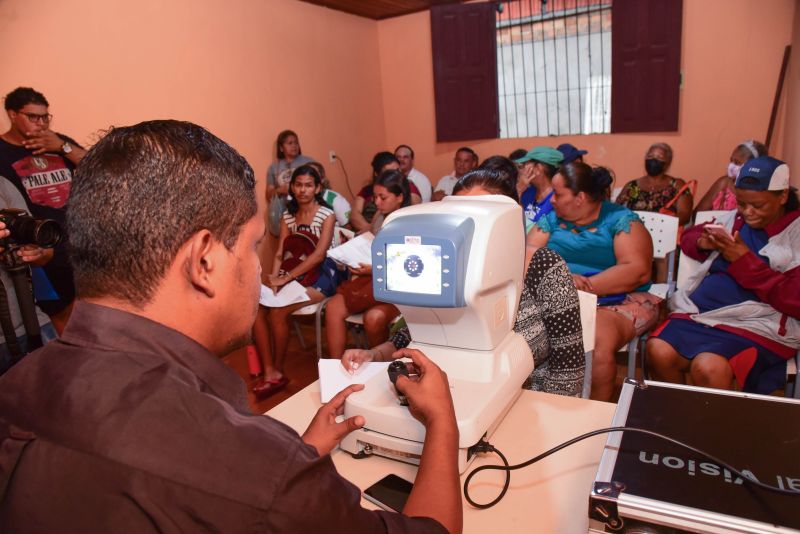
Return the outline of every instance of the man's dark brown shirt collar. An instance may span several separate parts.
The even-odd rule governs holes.
[[[110,307],[77,301],[70,320],[61,338],[63,343],[90,348],[98,348],[134,354],[140,353],[161,355],[188,369],[198,377],[208,391],[226,401],[240,411],[250,412],[243,381],[238,375],[205,347],[183,334],[164,325],[141,316]]]

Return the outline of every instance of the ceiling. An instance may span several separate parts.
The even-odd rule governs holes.
[[[458,3],[464,0],[301,0],[303,1],[375,20],[380,20],[425,10],[436,5]]]

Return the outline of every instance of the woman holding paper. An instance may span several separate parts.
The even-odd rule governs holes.
[[[321,198],[321,178],[317,170],[309,165],[302,165],[292,173],[289,187],[292,194],[281,221],[278,246],[272,269],[266,284],[277,297],[281,296],[280,289],[289,284],[299,284],[305,287],[306,299],[268,308],[261,306],[253,330],[255,344],[263,363],[264,375],[252,388],[257,398],[265,398],[284,389],[289,381],[283,372],[289,337],[289,315],[301,307],[321,301],[335,291],[336,287],[328,272],[320,268],[332,241],[335,218],[333,210]]]
[[[350,268],[351,273],[357,277],[342,284],[337,291],[336,295],[328,301],[325,314],[327,339],[329,352],[335,358],[340,357],[344,351],[346,342],[346,318],[355,313],[364,313],[364,327],[369,343],[375,346],[388,338],[388,326],[400,311],[393,305],[375,301],[372,292],[371,265],[362,264],[359,268]],[[409,182],[400,170],[388,170],[380,174],[373,185],[374,199],[378,211],[373,219],[371,229],[373,234],[379,230],[386,216],[400,208],[411,204],[411,196]]]

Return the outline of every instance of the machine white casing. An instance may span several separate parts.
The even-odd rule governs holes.
[[[526,341],[513,330],[523,281],[524,263],[524,233],[521,208],[506,196],[446,197],[443,201],[412,206],[396,211],[387,218],[383,229],[398,229],[398,224],[424,214],[426,232],[437,233],[436,225],[428,215],[443,217],[454,215],[471,218],[474,224],[463,281],[463,307],[420,307],[407,304],[397,304],[409,327],[413,341],[410,347],[421,350],[447,373],[451,388],[459,433],[459,471],[464,472],[469,461],[467,449],[492,432],[521,392],[521,386],[533,371],[533,359]],[[399,404],[397,395],[386,374],[382,373],[367,382],[364,390],[350,395],[345,404],[345,418],[361,414],[366,420],[365,427],[351,433],[341,441],[340,448],[353,454],[376,454],[411,463],[419,463],[426,430],[410,413],[407,407]],[[384,282],[379,266],[382,253],[380,231],[373,244],[373,278],[377,287]],[[382,292],[376,290],[377,299]]]

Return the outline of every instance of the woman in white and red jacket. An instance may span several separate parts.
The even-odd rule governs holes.
[[[735,380],[741,390],[758,393],[769,393],[781,387],[785,379],[786,361],[795,355],[800,346],[800,214],[796,189],[790,188],[788,165],[774,158],[765,156],[748,161],[741,170],[735,184],[738,209],[715,223],[696,226],[685,232],[681,242],[682,253],[703,264],[670,301],[671,314],[665,323],[656,329],[647,344],[647,358],[656,379],[679,383],[684,382],[684,372],[690,371],[694,385],[731,389]]]

